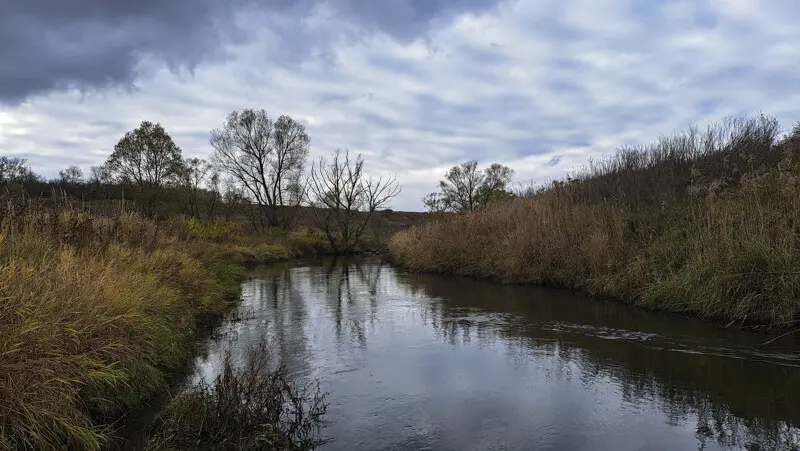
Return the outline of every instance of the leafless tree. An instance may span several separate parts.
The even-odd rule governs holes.
[[[391,199],[399,194],[400,188],[395,177],[390,175],[386,178],[369,178],[363,172],[364,161],[359,154],[354,161],[350,159],[348,149],[343,153],[338,149],[330,161],[322,157],[312,166],[309,184],[309,199],[318,220],[328,239],[332,249],[337,253],[350,253],[355,250],[370,219],[376,210],[386,207]]]
[[[225,190],[222,195],[222,203],[225,207],[224,214],[225,219],[230,219],[237,211],[241,206],[247,202],[243,189],[231,180],[227,179],[225,183]]]
[[[288,212],[286,207],[295,207],[301,203],[304,192],[302,181],[310,140],[303,125],[288,116],[283,115],[273,122],[264,110],[243,109],[229,114],[222,128],[211,131],[210,143],[215,150],[212,159],[216,166],[231,177],[245,191],[260,213],[256,226],[262,230],[267,226],[288,225]]]
[[[29,183],[37,181],[40,177],[28,166],[26,158],[14,157],[0,156],[0,183]]]
[[[184,170],[181,176],[181,183],[187,195],[188,201],[186,206],[190,215],[201,220],[201,199],[204,191],[202,187],[210,171],[210,167],[206,160],[194,157],[184,159],[183,166]]]
[[[214,170],[213,166],[209,164],[208,166],[210,173],[208,177],[208,194],[206,198],[205,205],[206,214],[208,218],[213,218],[217,213],[219,207],[223,200],[223,195],[220,189],[220,174]]]
[[[91,184],[105,184],[111,182],[111,177],[108,170],[105,166],[90,166],[90,173],[88,181]]]
[[[70,185],[79,184],[83,182],[83,173],[80,167],[76,165],[71,165],[66,168],[59,171],[59,182],[65,185]]]
[[[477,160],[471,160],[451,168],[445,174],[445,179],[439,182],[439,192],[432,193],[423,198],[423,202],[429,211],[435,212],[448,211],[456,212],[473,211],[484,207],[493,201],[514,196],[506,188],[513,175],[513,170],[506,166],[495,163],[483,170],[479,170]]]

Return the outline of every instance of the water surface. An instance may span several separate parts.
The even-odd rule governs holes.
[[[756,347],[766,336],[722,329],[702,322],[601,301],[558,290],[503,285],[442,276],[412,275],[374,259],[338,260],[331,259],[266,267],[255,272],[243,286],[242,320],[223,325],[223,339],[210,343],[207,352],[199,359],[195,379],[215,377],[223,350],[230,346],[242,354],[251,343],[270,342],[276,360],[302,379],[319,379],[331,402],[322,435],[329,440],[322,450],[599,450],[800,449],[800,371],[799,344],[789,338],[767,347]]]

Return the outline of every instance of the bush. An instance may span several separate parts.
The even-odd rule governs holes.
[[[320,230],[302,227],[298,230],[290,233],[288,238],[290,246],[295,254],[300,255],[313,255],[330,252],[330,244],[328,240]]]
[[[311,450],[321,443],[315,436],[320,422],[328,407],[318,386],[301,386],[288,375],[284,366],[272,371],[267,370],[270,362],[266,346],[262,344],[251,349],[247,355],[247,359],[239,365],[234,362],[230,350],[225,354],[220,375],[210,384],[204,381],[175,397],[159,417],[147,445],[148,450],[188,450],[205,449],[228,450]]]

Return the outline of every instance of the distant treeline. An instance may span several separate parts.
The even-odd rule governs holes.
[[[209,142],[214,152],[206,159],[184,157],[181,149],[159,123],[144,121],[136,128],[125,133],[102,166],[92,166],[87,177],[78,166],[70,166],[60,171],[57,178],[46,180],[32,169],[24,158],[0,156],[0,195],[18,199],[20,194],[41,200],[54,199],[83,203],[92,208],[106,208],[115,203],[127,204],[147,216],[156,218],[179,214],[192,216],[199,220],[243,214],[252,229],[258,233],[277,227],[287,230],[296,226],[301,207],[312,207],[316,226],[325,234],[333,248],[345,253],[355,249],[375,212],[386,208],[400,190],[395,176],[373,178],[364,173],[364,161],[360,155],[351,158],[349,150],[336,150],[330,158],[322,157],[308,165],[310,139],[303,124],[286,115],[271,119],[264,110],[246,109],[230,113],[221,127],[210,131]]]

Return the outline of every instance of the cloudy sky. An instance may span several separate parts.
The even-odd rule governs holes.
[[[233,109],[264,108],[274,117],[286,113],[307,124],[314,157],[345,147],[363,154],[370,174],[396,173],[404,190],[392,207],[419,211],[423,194],[432,190],[446,168],[467,159],[508,164],[515,169],[518,183],[555,179],[622,144],[644,143],[687,126],[729,116],[762,112],[776,116],[786,130],[800,119],[800,4],[795,0],[138,0],[1,0],[0,5],[0,154],[26,157],[37,172],[50,176],[71,163],[87,168],[103,162],[121,136],[144,119],[161,122],[187,156],[209,155],[208,133]]]

